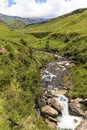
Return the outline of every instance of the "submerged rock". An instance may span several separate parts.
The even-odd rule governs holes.
[[[76,119],[74,119],[74,123],[77,123],[79,121]]]

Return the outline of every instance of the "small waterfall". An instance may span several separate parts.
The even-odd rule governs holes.
[[[79,124],[82,120],[82,118],[81,117],[77,117],[75,116],[69,115],[68,102],[68,98],[63,95],[59,94],[61,95],[56,95],[59,96],[55,99],[59,102],[57,103],[61,103],[60,104],[63,108],[62,112],[62,116],[58,117],[58,130],[66,130],[64,129],[71,130],[75,130],[75,129]]]
[[[68,98],[63,95],[60,94],[60,96],[59,94],[57,99],[56,99],[61,106],[63,106],[62,115],[69,115],[68,104]]]

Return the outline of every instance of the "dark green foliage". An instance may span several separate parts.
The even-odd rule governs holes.
[[[27,42],[23,39],[20,40],[20,41],[23,45],[27,45]]]
[[[50,41],[46,41],[45,46],[45,50],[48,51],[49,51],[50,48],[48,47],[50,47],[49,42]]]
[[[36,128],[38,129],[36,130],[41,130],[45,129],[49,130],[48,126],[44,123],[42,119],[38,119],[38,116],[36,114],[35,116],[36,111],[35,108],[37,102],[37,104],[38,108],[41,103],[42,92],[40,88],[40,72],[39,67],[43,65],[44,65],[45,55],[41,56],[43,54],[34,53],[32,47],[27,44],[26,43],[24,40],[21,40],[21,43],[8,42],[3,45],[1,42],[0,45],[7,49],[7,53],[4,55],[0,55],[0,94],[1,92],[0,98],[0,102],[2,107],[0,110],[2,114],[1,113],[0,124],[0,129],[5,129],[5,127],[7,127],[6,130],[25,130],[26,125],[25,127],[24,122],[28,119],[26,118],[31,118],[29,125],[28,125],[26,130],[32,130]],[[51,57],[47,56],[49,60],[46,59],[46,63],[51,59],[49,58]],[[5,119],[3,113],[6,113]],[[35,124],[33,124],[33,120],[35,120]],[[41,125],[38,124],[41,123]],[[22,42],[22,46],[21,44]]]
[[[33,57],[33,49],[30,45],[29,48],[30,59],[31,58]]]
[[[83,98],[87,97],[87,79],[86,81],[87,77],[87,72],[86,74],[87,69],[86,69],[82,66],[76,66],[72,68],[72,73],[74,84],[74,86],[72,96],[74,98],[80,97]]]
[[[37,38],[43,38],[48,36],[49,32],[41,32],[43,33],[39,32],[37,33],[29,33],[32,35],[36,37]]]

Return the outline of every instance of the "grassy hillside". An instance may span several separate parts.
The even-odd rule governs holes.
[[[21,35],[17,34],[14,32],[10,31],[6,25],[2,22],[0,24],[0,130],[50,130],[50,128],[44,122],[42,118],[40,117],[38,120],[38,114],[35,109],[36,105],[37,104],[42,101],[41,100],[42,92],[40,88],[40,73],[39,69],[43,66],[48,62],[53,59],[53,57],[47,56],[44,54],[43,53],[39,54],[37,52],[33,51],[31,46],[30,46],[28,42],[27,42],[22,39],[20,39]]]
[[[67,57],[68,57],[75,62],[76,66],[72,68],[71,72],[73,77],[74,87],[72,90],[72,97],[87,97],[87,59],[87,23],[86,25],[87,19],[87,9],[78,11],[78,14],[76,11],[70,15],[63,16],[55,19],[51,21],[44,24],[33,25],[26,28],[22,30],[19,30],[20,34],[23,33],[27,36],[30,35],[37,39],[31,41],[31,44],[33,48],[44,50],[56,52],[66,56]]]
[[[11,16],[3,14],[0,13],[0,20],[2,20],[7,24],[9,24],[7,25],[11,28],[9,29],[17,29],[22,28],[28,25],[38,23],[47,21],[48,19],[36,17],[31,17],[33,18],[29,17],[31,18],[24,18],[16,16]]]
[[[84,11],[79,13],[72,14],[68,16],[64,17],[57,18],[49,22],[42,24],[40,24],[29,26],[23,29],[15,30],[13,31],[9,30],[8,26],[2,21],[0,21],[0,130],[50,130],[46,124],[44,123],[42,118],[38,118],[37,113],[35,109],[36,104],[38,105],[41,101],[42,92],[40,88],[40,68],[41,68],[51,60],[54,58],[42,53],[38,54],[34,49],[38,49],[57,53],[63,55],[64,55],[74,61],[76,65],[71,69],[72,78],[73,78],[74,87],[72,89],[72,93],[69,95],[74,98],[77,97],[81,97],[86,98],[87,96],[87,23],[87,10]],[[14,27],[14,24],[11,25]]]

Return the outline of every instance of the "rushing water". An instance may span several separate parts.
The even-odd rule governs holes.
[[[68,74],[70,73],[68,68],[66,67],[71,64],[68,62],[70,61],[66,61],[63,57],[58,57],[59,59],[59,61],[53,61],[47,65],[47,67],[43,70],[42,74],[43,72],[43,75],[41,79],[41,83],[42,87],[44,87],[52,90],[53,91],[63,89],[63,78],[64,74]],[[75,129],[82,120],[82,118],[80,117],[73,116],[69,114],[68,104],[69,100],[65,95],[60,94],[58,95],[57,93],[56,97],[57,96],[56,100],[58,101],[63,108],[62,112],[61,110],[62,115],[60,116],[58,116],[58,130],[75,130]]]
[[[68,103],[68,98],[66,96],[59,94],[61,95],[57,95],[59,96],[55,99],[59,102],[57,103],[61,103],[60,104],[63,108],[62,112],[62,116],[58,117],[58,122],[59,120],[58,124],[58,128],[60,128],[58,130],[60,129],[61,130],[61,129],[74,130],[82,120],[82,118],[80,117],[73,116],[69,114]]]

